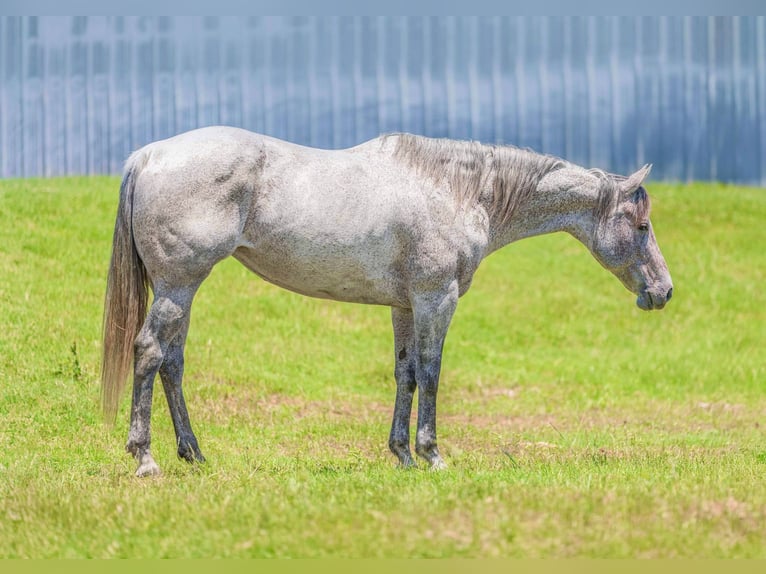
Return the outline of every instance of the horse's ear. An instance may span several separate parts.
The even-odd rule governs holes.
[[[620,187],[623,194],[626,195],[631,194],[637,190],[642,184],[645,179],[649,174],[651,170],[652,164],[646,164],[641,168],[624,180],[620,182]]]

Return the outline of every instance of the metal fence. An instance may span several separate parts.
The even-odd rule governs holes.
[[[117,173],[128,154],[145,143],[208,124],[236,125],[306,145],[335,148],[350,146],[385,132],[400,131],[518,145],[564,157],[579,164],[625,173],[645,162],[654,163],[653,177],[671,180],[717,180],[766,185],[766,17],[56,17],[0,17],[0,177],[73,174]]]

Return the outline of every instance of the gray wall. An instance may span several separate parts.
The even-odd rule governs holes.
[[[336,148],[350,146],[385,132],[402,131],[527,146],[586,165],[624,173],[647,161],[654,164],[653,178],[673,180],[717,180],[766,185],[766,17],[376,17],[219,17],[0,17],[0,177],[118,172],[128,153],[146,143],[199,126],[222,123],[240,126],[307,145]]]

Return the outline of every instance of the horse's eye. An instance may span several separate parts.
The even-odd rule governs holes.
[[[638,230],[644,232],[649,230],[649,226],[648,222],[643,222],[638,225]]]

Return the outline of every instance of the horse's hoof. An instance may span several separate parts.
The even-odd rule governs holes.
[[[205,463],[205,458],[201,452],[196,439],[192,434],[178,439],[178,443],[177,456],[182,459],[191,464],[198,463]]]
[[[446,469],[447,467],[438,450],[435,443],[433,443],[427,446],[421,444],[416,446],[416,451],[419,456],[429,463],[430,467],[430,470],[437,471]]]
[[[150,476],[157,476],[161,474],[160,468],[152,458],[150,455],[146,454],[141,458],[141,463],[136,471],[135,476],[140,478]]]
[[[430,469],[432,471],[439,471],[446,470],[448,467],[442,458],[437,458],[433,460],[432,459]]]
[[[159,467],[156,463],[152,461],[151,463],[145,463],[140,465],[136,471],[135,476],[141,478],[151,476],[157,476],[161,474],[161,471]]]
[[[416,468],[416,464],[414,460],[410,457],[409,459],[400,460],[397,466],[397,468],[403,469],[404,470],[408,470]]]
[[[184,450],[179,450],[177,454],[179,458],[185,461],[190,464],[201,464],[206,462],[205,458],[199,450],[186,449]]]

